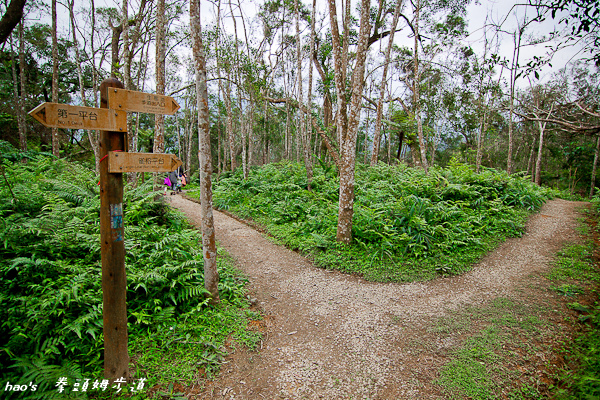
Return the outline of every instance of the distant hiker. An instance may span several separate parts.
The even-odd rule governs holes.
[[[182,186],[186,186],[187,184],[187,177],[185,173],[183,173],[179,176],[181,177],[182,185]]]
[[[166,195],[168,188],[170,188],[172,186],[171,179],[170,181],[169,175],[167,175],[164,180],[165,189],[164,190],[164,195]]]
[[[180,175],[177,179],[176,183],[174,187],[174,192],[175,194],[179,192],[180,193],[182,192],[181,188],[182,186],[182,182],[181,177]]]
[[[178,176],[176,171],[171,171],[168,176],[170,181],[171,181],[171,189],[174,190],[177,183]]]

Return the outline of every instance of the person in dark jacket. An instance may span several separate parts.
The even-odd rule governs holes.
[[[171,171],[168,176],[171,183],[171,188],[174,192],[176,190],[177,180],[178,176],[176,171]]]

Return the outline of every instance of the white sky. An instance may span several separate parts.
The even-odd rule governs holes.
[[[467,17],[471,34],[466,41],[477,51],[481,50],[480,42],[482,35],[482,27],[488,15],[488,22],[498,22],[506,19],[504,26],[507,31],[514,30],[517,19],[522,19],[525,14],[533,15],[532,9],[525,7],[512,8],[516,0],[483,0],[478,4],[470,4]],[[539,72],[542,81],[548,79],[551,72],[563,67],[569,61],[578,56],[576,48],[572,47],[561,51],[554,56],[552,62],[553,67],[545,66]],[[251,25],[257,22],[253,19],[263,2],[259,0],[242,0],[242,7],[246,18],[246,26],[249,30]],[[527,32],[537,37],[548,34],[557,26],[557,22],[549,18],[545,23],[531,25]],[[201,0],[203,28],[215,22],[216,13],[214,5],[205,0]],[[542,56],[545,52],[544,44],[533,47],[527,47],[522,53],[520,65],[524,65],[535,55]],[[509,35],[503,35],[499,55],[511,59],[513,49],[512,40]],[[59,29],[66,35],[69,31],[68,13],[65,7],[59,4]],[[233,25],[230,18],[229,7],[224,4],[226,0],[222,0],[222,18],[225,18],[223,23],[229,32],[233,34]],[[395,42],[412,47],[412,39],[408,38],[409,30],[405,29],[396,35]],[[103,6],[121,8],[119,0],[95,0],[96,7]],[[45,22],[49,20],[48,14],[39,16],[31,14],[29,19],[39,19]],[[76,0],[76,8],[89,6],[89,0]],[[324,1],[318,1],[317,6],[318,11],[325,12],[326,5]],[[244,41],[242,26],[238,19],[238,36]],[[140,0],[128,0],[135,5],[130,5],[130,15],[134,14],[134,7]],[[48,6],[47,11],[38,10],[37,15],[49,12],[50,0],[43,0]],[[187,24],[189,20],[187,12],[179,23]],[[527,81],[522,79],[520,85],[528,85]],[[303,0],[309,9],[311,2]],[[154,87],[153,83],[149,82],[150,86]],[[357,5],[358,0],[352,2]],[[384,46],[388,43],[384,40]]]

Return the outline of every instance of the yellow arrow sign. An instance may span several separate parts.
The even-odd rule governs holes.
[[[126,113],[122,111],[69,105],[45,102],[33,109],[29,113],[32,117],[47,127],[51,127],[71,129],[79,129],[127,132]]]
[[[162,114],[173,115],[180,107],[176,101],[172,97],[163,95],[152,94],[116,88],[108,88],[109,108],[116,110],[157,114]]]
[[[175,170],[182,165],[182,161],[178,159],[175,155],[171,154],[141,153],[115,152],[110,151],[108,159],[108,169],[109,173],[140,172],[167,172]]]

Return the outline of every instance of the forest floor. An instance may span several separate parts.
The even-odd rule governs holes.
[[[217,211],[214,215],[217,241],[237,260],[239,268],[249,277],[249,293],[265,318],[250,324],[264,335],[258,351],[237,348],[227,359],[217,379],[204,382],[202,389],[188,392],[192,399],[438,399],[454,397],[441,383],[441,370],[469,339],[482,334],[497,318],[536,325],[533,330],[513,329],[510,337],[501,336],[499,353],[506,351],[506,358],[494,359],[511,378],[528,386],[532,381],[543,395],[543,389],[554,383],[553,377],[563,361],[556,348],[571,335],[569,326],[574,314],[544,276],[552,267],[553,256],[566,244],[581,240],[576,230],[579,209],[586,204],[553,199],[528,221],[525,234],[520,238],[509,239],[479,262],[471,271],[462,275],[406,284],[369,282],[355,276],[315,267],[305,257],[274,243],[272,239],[246,224]],[[172,205],[184,212],[194,225],[200,226],[200,209],[197,204],[178,196],[167,196]],[[498,397],[507,398],[510,394],[506,388]]]

